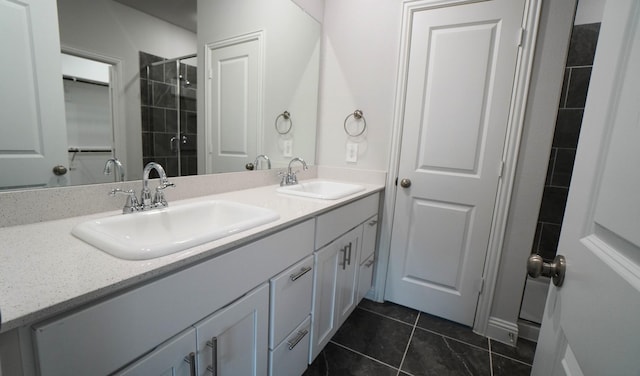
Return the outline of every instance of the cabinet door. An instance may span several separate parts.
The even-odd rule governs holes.
[[[315,267],[313,301],[313,312],[312,339],[309,364],[311,363],[328,342],[337,329],[337,324],[335,312],[335,308],[338,279],[338,270],[339,264],[342,260],[341,243],[338,241],[334,241],[314,254]]]
[[[354,309],[357,304],[357,290],[358,278],[357,274],[359,263],[360,241],[362,234],[362,226],[358,226],[315,253],[316,274],[314,280],[314,292],[312,338],[312,347],[310,357],[310,363],[314,359],[329,341],[339,327]]]
[[[126,368],[122,371],[116,373],[117,375],[130,376],[138,375],[143,376],[162,376],[166,375],[179,376],[189,376],[193,375],[195,370],[196,354],[195,355],[196,334],[195,329],[191,328],[173,338],[161,345],[155,350]]]
[[[359,260],[359,255],[361,246],[362,232],[362,226],[358,226],[340,238],[340,242],[342,245],[340,252],[343,258],[339,261],[338,273],[337,310],[337,317],[338,327],[343,323],[355,308],[358,302],[357,295]]]
[[[266,375],[268,368],[268,318],[269,296],[268,284],[264,284],[230,305],[213,314],[196,325],[196,329],[198,349],[198,375]]]

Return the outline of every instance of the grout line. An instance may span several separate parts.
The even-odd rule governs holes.
[[[420,327],[415,327],[418,329],[426,331],[436,335],[442,336],[442,337],[453,340],[455,341],[481,350],[488,351],[488,349],[465,341],[448,335],[443,333]]]
[[[498,352],[492,352],[492,355],[496,355],[522,364],[532,367],[532,364],[521,360],[516,359],[506,355],[502,354]]]
[[[566,83],[565,93],[563,93],[561,95],[561,99],[563,95],[564,94],[564,103],[561,103],[561,106],[559,106],[559,109],[565,109],[568,98],[569,89],[571,80],[572,70],[570,67],[566,67],[568,70],[567,85]]]
[[[406,322],[392,317],[388,316],[372,310],[360,307],[357,307],[357,308],[367,312],[369,312],[388,319],[404,324],[410,326],[412,326],[412,324]],[[419,316],[419,311],[418,314]]]
[[[490,367],[490,375],[493,376],[494,372],[493,371],[493,360],[492,362],[493,355],[491,347],[491,340],[488,338],[487,337],[489,353]]]
[[[398,368],[398,371],[396,375],[399,376],[403,365],[410,345],[417,326],[418,321],[420,316],[420,312],[419,311],[416,317],[410,336],[404,351],[400,364]]]
[[[351,352],[355,353],[368,359],[384,365],[393,369],[394,370],[399,370],[398,368],[372,357],[350,348],[346,346],[333,341],[334,340],[330,340],[330,344],[331,343]]]

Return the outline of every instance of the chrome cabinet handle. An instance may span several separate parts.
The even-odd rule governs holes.
[[[299,331],[297,332],[296,337],[295,337],[291,340],[287,341],[288,346],[289,350],[293,350],[300,341],[308,334],[308,330],[304,329],[306,330]]]
[[[184,361],[190,365],[190,376],[196,376],[196,364],[195,353],[193,352],[192,351],[189,355],[184,358]]]
[[[376,219],[369,221],[368,224],[370,226],[375,226],[378,222],[378,220]]]
[[[346,246],[342,248],[341,247],[340,252],[343,252],[343,257],[342,262],[340,265],[342,266],[342,270],[344,270],[346,269],[347,261],[347,248]]]
[[[348,247],[348,255],[346,261],[349,264],[347,265],[351,265],[351,258],[352,244],[351,242],[344,248],[347,249]]]
[[[298,273],[294,274],[291,275],[290,278],[291,281],[295,281],[300,278],[307,273],[312,270],[312,267],[308,266],[304,267],[302,267]]]
[[[372,258],[372,259],[368,261],[365,265],[365,267],[369,268],[370,267],[372,266],[375,261],[376,260]]]
[[[211,373],[212,375],[216,376],[217,374],[217,362],[218,364],[217,354],[218,342],[217,337],[212,337],[212,339],[211,340],[207,342],[207,346],[211,348],[212,350],[212,361],[211,365],[207,367],[207,371]]]
[[[566,261],[565,257],[561,255],[557,255],[552,263],[548,263],[544,262],[542,257],[536,254],[533,254],[528,258],[527,269],[529,276],[536,278],[542,275],[542,276],[551,277],[555,286],[560,287],[563,283],[566,270]]]

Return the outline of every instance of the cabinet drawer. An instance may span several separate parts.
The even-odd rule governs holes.
[[[312,302],[313,268],[313,256],[310,256],[270,280],[271,303],[270,312],[270,325],[269,348],[273,349],[293,330],[295,325],[299,323],[310,314]]]
[[[274,376],[298,376],[302,374],[307,367],[307,363],[310,343],[309,336],[311,319],[309,315],[305,320],[286,337],[274,350],[270,350],[269,355],[269,375]]]
[[[378,222],[378,215],[370,218],[364,223],[363,237],[362,246],[362,251],[360,257],[360,264],[364,263],[371,256],[375,253],[376,245]]]
[[[379,193],[376,193],[321,215],[316,218],[316,228],[315,249],[317,250],[351,229],[360,224],[369,218],[377,214],[379,203]]]
[[[372,284],[373,273],[375,262],[375,256],[372,254],[369,258],[364,261],[360,266],[359,273],[358,285],[357,302],[359,303],[371,288]]]

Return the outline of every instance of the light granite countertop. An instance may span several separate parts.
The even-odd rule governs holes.
[[[116,258],[78,239],[71,234],[71,230],[76,224],[92,219],[108,216],[122,215],[120,210],[37,223],[0,228],[0,332],[5,332],[18,327],[28,325],[78,307],[144,282],[149,281],[202,260],[301,222],[329,210],[382,190],[383,184],[362,184],[366,190],[339,200],[324,200],[296,197],[278,193],[273,185],[170,202],[171,206],[203,200],[227,200],[272,209],[280,214],[279,220],[180,252],[151,260],[131,261]]]

